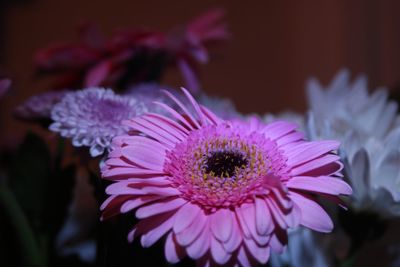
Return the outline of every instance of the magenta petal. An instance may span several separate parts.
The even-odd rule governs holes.
[[[168,262],[174,264],[178,262],[183,258],[184,254],[184,250],[177,244],[175,240],[172,232],[170,232],[167,237],[167,239],[165,245],[165,255]]]
[[[130,160],[132,162],[145,168],[152,170],[158,171],[162,171],[163,170],[164,158],[164,154],[154,153],[149,146],[143,145],[141,146],[137,145],[135,146],[127,146],[122,148],[122,152],[123,156]]]
[[[229,240],[223,244],[224,247],[227,252],[232,253],[237,250],[242,241],[242,234],[238,224],[237,220],[234,218],[232,222],[232,233]]]
[[[314,201],[300,194],[291,191],[290,195],[296,206],[298,206],[301,211],[301,224],[304,226],[314,230],[320,232],[328,233],[332,231],[333,227],[333,223],[328,214],[323,210],[321,206]]]
[[[223,265],[224,264],[230,259],[231,255],[225,250],[220,242],[221,241],[219,241],[213,237],[211,239],[211,253],[216,263]]]
[[[207,223],[199,237],[191,244],[186,248],[186,251],[189,256],[193,259],[198,259],[200,258],[209,250],[210,246],[210,239],[211,237],[209,232],[209,228],[208,221]]]
[[[297,124],[284,121],[275,121],[266,126],[263,130],[265,133],[265,135],[273,140],[275,140],[295,130],[298,126]]]
[[[331,168],[323,169],[322,170],[322,172],[326,175],[340,171],[342,167],[341,163],[339,161],[340,157],[336,155],[328,154],[319,158],[300,165],[292,169],[291,174],[291,175],[296,176],[311,172],[320,168],[323,168],[330,165],[330,164],[334,164],[333,167],[336,167],[335,170],[328,170]],[[314,176],[318,176],[316,175],[311,175]]]
[[[223,242],[227,242],[229,239],[231,235],[232,231],[232,223],[233,225],[231,211],[227,209],[220,209],[211,216],[210,222],[210,226],[212,231],[214,235],[219,241]]]
[[[242,217],[243,222],[247,227],[249,231],[251,234],[251,238],[253,238],[258,244],[262,245],[266,245],[268,242],[270,238],[268,235],[264,236],[258,234],[256,228],[256,224],[255,205],[253,204],[243,204],[241,208],[240,209],[241,219]]]
[[[176,217],[173,228],[175,233],[179,233],[186,229],[186,228],[190,226],[196,217],[201,211],[201,209],[196,205],[194,205],[188,202],[177,211]]]
[[[243,246],[239,249],[238,258],[238,259],[240,263],[243,267],[251,267],[252,265],[249,260],[248,256]]]
[[[270,247],[268,246],[260,246],[255,243],[252,239],[245,239],[244,242],[248,250],[255,259],[259,262],[263,264],[264,264],[268,261],[270,254]]]
[[[178,209],[180,207],[186,203],[186,201],[180,198],[176,198],[171,200],[163,202],[159,202],[152,204],[147,205],[140,208],[136,211],[136,217],[140,219],[146,218],[151,216],[170,211]]]
[[[325,140],[327,141],[316,141],[307,143],[306,149],[303,150],[296,154],[292,154],[288,159],[287,164],[290,166],[295,166],[306,162],[319,157],[324,154],[328,153],[338,148],[340,144],[339,142],[335,141]]]
[[[348,195],[352,194],[352,189],[347,183],[340,179],[327,176],[313,177],[301,176],[297,176],[299,177],[294,177],[287,182],[287,187],[294,189],[298,189],[302,190],[335,195],[339,195],[341,194]]]
[[[141,243],[143,247],[149,247],[153,245],[156,242],[171,229],[173,224],[174,218],[174,216],[171,216],[171,217],[158,226],[154,228],[148,232],[142,235],[141,239]]]
[[[271,218],[271,215],[268,208],[266,203],[265,200],[257,197],[256,199],[255,197],[256,218],[256,227],[258,234],[263,235],[264,235],[268,234],[272,232],[274,228],[274,224]]]
[[[207,220],[207,216],[202,213],[204,212],[200,212],[195,218],[190,226],[178,234],[176,234],[176,238],[179,244],[183,246],[187,246],[191,244],[199,235],[203,231],[208,219]]]

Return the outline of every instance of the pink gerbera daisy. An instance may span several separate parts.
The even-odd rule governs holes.
[[[287,242],[287,229],[302,225],[320,232],[331,232],[333,225],[331,219],[316,201],[317,194],[340,203],[339,195],[351,195],[352,189],[339,178],[342,166],[337,155],[332,152],[338,148],[339,143],[335,141],[304,141],[302,133],[295,131],[298,125],[281,121],[265,125],[256,120],[248,122],[222,120],[204,107],[199,105],[187,91],[182,89],[191,103],[191,107],[186,106],[170,93],[165,92],[181,108],[179,112],[162,103],[156,103],[167,110],[175,120],[161,115],[150,113],[126,122],[131,129],[131,134],[116,137],[113,142],[113,149],[102,171],[103,177],[114,182],[105,189],[110,196],[102,205],[103,219],[136,209],[136,217],[141,220],[128,235],[130,241],[140,235],[142,247],[149,247],[166,234],[165,251],[166,259],[171,263],[176,263],[186,255],[204,265],[237,265],[248,266],[268,262],[270,251],[281,253]]]

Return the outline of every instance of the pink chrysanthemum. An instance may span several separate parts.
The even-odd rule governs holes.
[[[150,113],[126,122],[133,130],[131,135],[120,136],[114,139],[112,151],[102,170],[103,177],[114,182],[105,191],[111,196],[102,204],[103,218],[136,209],[136,217],[142,219],[127,236],[130,241],[140,235],[143,247],[149,247],[166,234],[165,253],[168,262],[175,263],[186,255],[203,265],[218,264],[249,266],[267,262],[271,251],[281,253],[287,242],[287,229],[302,225],[320,232],[330,232],[333,227],[331,219],[316,201],[317,194],[340,203],[339,195],[351,194],[351,188],[339,178],[342,167],[338,156],[331,152],[338,148],[339,143],[335,141],[304,142],[302,133],[295,131],[297,125],[286,122],[276,122],[266,125],[254,120],[247,122],[221,120],[206,108],[197,104],[190,94],[184,90],[193,107],[188,108],[172,95],[166,92],[183,111],[180,113],[159,102],[177,121],[172,120],[164,116]]]

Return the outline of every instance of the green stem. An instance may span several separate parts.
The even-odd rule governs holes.
[[[0,204],[3,208],[11,223],[15,228],[18,240],[21,247],[21,255],[26,266],[45,266],[45,260],[43,256],[33,232],[28,221],[16,199],[14,195],[4,182],[0,182]]]

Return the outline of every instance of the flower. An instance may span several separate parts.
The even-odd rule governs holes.
[[[0,79],[0,99],[5,95],[11,86],[11,80],[7,79]]]
[[[128,120],[125,124],[132,130],[128,133],[114,138],[111,152],[102,168],[102,177],[113,182],[105,190],[110,196],[102,205],[103,219],[136,209],[136,217],[141,220],[127,236],[130,241],[141,235],[141,246],[149,247],[166,234],[165,253],[168,262],[177,263],[185,254],[203,264],[233,265],[239,263],[244,266],[267,262],[271,251],[282,253],[287,241],[287,229],[301,225],[322,232],[330,232],[333,227],[331,219],[316,201],[315,193],[338,202],[338,196],[351,194],[351,188],[339,178],[342,165],[332,151],[338,149],[339,143],[335,141],[322,141],[308,142],[303,140],[303,134],[296,131],[296,124],[281,121],[266,125],[255,119],[248,122],[222,120],[206,108],[198,104],[187,91],[182,89],[192,106],[185,105],[170,93],[165,92],[181,109],[181,113],[160,102],[175,120],[162,115],[148,114]]]
[[[72,138],[72,144],[77,147],[84,146],[90,147],[90,154],[94,157],[103,154],[105,150],[109,148],[112,138],[126,132],[126,128],[121,124],[124,120],[138,116],[147,110],[144,103],[138,101],[134,98],[126,96],[116,95],[111,89],[97,88],[89,88],[87,89],[67,94],[52,110],[51,117],[54,122],[49,126],[50,130],[60,133],[62,137]]]
[[[396,123],[397,104],[392,101],[388,101],[388,91],[383,88],[376,90],[372,95],[368,95],[367,80],[365,76],[361,75],[351,83],[349,82],[350,75],[347,70],[342,70],[336,76],[327,88],[322,87],[316,79],[310,79],[307,85],[307,92],[310,111],[314,117],[315,123],[315,131],[314,135],[322,134],[326,138],[326,134],[330,134],[330,138],[340,138],[346,133],[350,131],[355,131],[362,137],[368,138],[372,136],[379,138],[384,137]]]
[[[198,91],[200,87],[196,70],[197,64],[205,64],[210,60],[206,47],[213,43],[226,40],[229,35],[226,29],[226,25],[222,20],[224,16],[224,11],[217,9],[213,9],[203,14],[183,27],[179,27],[167,33],[161,31],[145,29],[137,29],[119,30],[108,39],[104,39],[98,28],[88,22],[79,28],[80,41],[72,43],[60,43],[51,45],[38,51],[34,59],[38,72],[44,74],[55,74],[59,76],[57,83],[54,87],[61,88],[75,88],[102,86],[125,89],[135,84],[148,81],[155,81],[160,79],[165,68],[172,65],[178,67],[187,85],[192,86],[194,91]]]
[[[400,178],[398,174],[400,170],[400,153],[399,149],[400,139],[400,127],[398,123],[397,104],[392,101],[388,101],[388,90],[380,89],[369,95],[367,88],[365,76],[359,76],[353,83],[349,83],[349,72],[343,69],[325,90],[314,80],[309,81],[308,92],[308,97],[310,101],[311,112],[306,124],[311,139],[334,138],[342,142],[340,154],[345,165],[344,170],[347,179],[354,189],[354,193],[350,199],[350,207],[357,211],[372,212],[386,218],[400,215]]]
[[[400,140],[400,128],[398,127],[382,140],[372,137],[366,140],[354,134],[349,135],[343,138],[343,145],[341,149],[342,158],[345,163],[345,168],[346,176],[354,189],[354,193],[350,199],[350,205],[354,210],[363,212],[372,212],[379,215],[383,218],[397,217],[400,216],[400,152],[399,148]]]
[[[61,99],[70,91],[64,90],[62,91],[50,91],[35,95],[31,97],[27,100],[21,105],[16,108],[14,114],[15,112],[16,117],[24,120],[35,121],[39,120],[40,121],[44,120],[45,121],[50,120],[51,116],[51,112],[54,106],[61,101]]]

